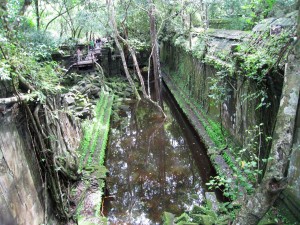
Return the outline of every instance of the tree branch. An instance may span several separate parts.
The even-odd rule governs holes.
[[[20,96],[16,96],[5,98],[0,98],[0,104],[8,104],[15,103],[23,101],[28,102],[26,101],[31,101],[33,99],[37,97],[37,93],[34,93],[30,94],[21,94]]]
[[[51,19],[47,24],[44,30],[45,32],[47,30],[49,25],[55,20],[66,13],[70,10],[71,10],[77,6],[81,4],[77,4],[67,9],[65,10],[67,11],[62,12],[60,11],[58,15]]]

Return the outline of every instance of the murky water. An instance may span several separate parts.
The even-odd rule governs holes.
[[[112,122],[107,153],[107,160],[106,164],[109,169],[109,177],[107,181],[108,194],[105,209],[110,224],[140,224],[144,225],[151,224],[161,224],[161,216],[164,210],[178,215],[195,204],[202,205],[204,198],[204,192],[207,191],[205,185],[213,171],[208,158],[202,145],[182,116],[178,111],[172,99],[164,91],[164,110],[169,118],[165,120],[160,119],[154,109],[147,103],[143,102],[130,104],[119,114],[120,120]]]

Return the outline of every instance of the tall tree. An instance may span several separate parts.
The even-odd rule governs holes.
[[[157,102],[160,103],[161,101],[161,71],[160,66],[159,53],[157,37],[156,25],[155,12],[155,6],[153,2],[153,0],[148,0],[149,4],[149,11],[150,27],[150,31],[152,50],[152,61],[153,65],[154,81],[156,97]]]
[[[116,21],[115,18],[115,13],[114,6],[112,0],[108,0],[107,2],[108,6],[108,11],[110,15],[110,24],[114,34],[114,39],[121,56],[121,61],[122,59],[123,66],[125,73],[126,76],[135,94],[136,98],[140,100],[141,99],[139,94],[137,90],[133,80],[129,72],[125,56],[123,49],[118,39],[119,35],[119,34]]]
[[[128,68],[124,51],[121,45],[120,44],[119,40],[123,42],[124,44],[128,49],[133,59],[134,65],[141,85],[141,89],[143,94],[144,99],[155,105],[157,108],[161,113],[163,118],[166,118],[166,115],[162,109],[160,105],[153,101],[147,93],[145,89],[144,81],[142,76],[134,48],[130,45],[129,41],[123,38],[119,33],[116,20],[115,17],[115,13],[114,6],[112,0],[109,0],[108,3],[109,12],[111,24],[111,26],[114,32],[114,39],[118,48],[119,49],[123,65],[126,76],[133,89],[136,93],[137,99],[140,99],[140,97],[133,82],[130,74]],[[153,49],[155,48],[152,48],[152,52],[154,52]],[[158,60],[159,63],[159,57],[157,60]],[[156,30],[155,33],[156,35]],[[160,96],[160,91],[159,94]]]
[[[294,129],[299,101],[300,85],[300,43],[299,39],[300,35],[300,9],[299,11],[300,0],[298,0],[298,19],[297,32],[295,37],[295,41],[293,49],[288,58],[285,68],[284,80],[282,93],[279,110],[277,115],[275,128],[270,155],[270,159],[267,164],[267,168],[261,183],[259,187],[256,189],[255,193],[247,198],[239,214],[234,223],[238,225],[256,225],[267,212],[273,204],[279,195],[286,187],[288,182],[287,171],[293,141]]]
[[[16,3],[17,2],[14,3],[17,9],[17,13],[16,11],[15,15],[9,15],[8,5],[8,1],[6,0],[0,0],[0,14],[1,22],[4,28],[7,32],[8,37],[9,36],[11,32],[12,31],[13,31],[19,26],[20,22],[19,16],[20,17],[24,16],[25,13],[29,6],[31,5],[32,1],[33,0],[24,0],[22,4]],[[22,6],[20,8],[19,4],[20,5]]]
[[[1,0],[0,3],[0,16],[1,22],[3,27],[8,31],[10,30],[7,17],[7,0]]]
[[[39,4],[39,0],[34,0],[35,4],[36,18],[36,22],[38,24],[36,24],[38,32],[40,29],[40,17]]]

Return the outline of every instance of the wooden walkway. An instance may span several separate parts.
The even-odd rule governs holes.
[[[77,59],[79,59],[77,54],[73,55],[76,57],[76,62],[70,65],[66,72],[66,74],[70,72],[73,68],[78,68],[76,69],[87,67],[94,67],[97,62],[99,59],[98,57],[102,55],[101,51],[102,49],[103,48],[99,47],[92,50],[88,50],[88,53],[80,57],[80,60]]]
[[[80,58],[82,59],[78,61],[72,64],[72,67],[83,67],[92,66],[96,63],[98,59],[97,56],[101,56],[101,48],[96,48],[92,50],[89,50],[87,54],[84,56]],[[77,53],[76,56],[77,57],[78,57]]]

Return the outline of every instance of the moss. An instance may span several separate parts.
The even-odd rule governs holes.
[[[188,214],[186,213],[181,214],[179,217],[177,217],[176,216],[175,223],[178,224],[181,222],[189,222],[190,218]]]
[[[104,193],[103,189],[105,185],[104,179],[106,178],[107,169],[103,166],[105,158],[105,153],[108,136],[111,113],[112,113],[112,107],[114,96],[109,94],[110,93],[101,92],[101,97],[96,106],[94,112],[95,118],[86,122],[87,124],[83,139],[81,144],[80,151],[81,151],[80,168],[85,170],[86,174],[91,174],[96,177],[98,181],[101,198],[97,200],[97,204],[93,210],[95,213],[94,217],[97,217],[97,221],[99,221],[99,217],[103,223],[100,224],[106,224],[107,222],[105,218],[101,217],[100,211],[102,204],[102,196]],[[94,223],[89,222],[87,218],[79,213],[84,211],[82,204],[77,211],[78,224],[94,224]],[[88,159],[85,165],[83,165],[86,158]],[[85,185],[90,185],[89,182]]]
[[[108,108],[106,121],[104,127],[105,127],[105,131],[104,131],[102,144],[100,152],[99,163],[101,165],[105,164],[104,163],[105,157],[105,152],[107,144],[109,130],[110,118],[112,111],[112,106],[114,98],[114,96],[112,96],[109,101],[108,105],[107,109]]]
[[[230,219],[230,216],[221,214],[219,215],[213,210],[209,204],[205,205],[207,206],[193,206],[193,208],[191,211],[182,213],[180,216],[175,218],[173,223],[170,224],[183,225],[192,224],[211,225],[215,224],[222,225],[226,225]],[[169,214],[165,214],[166,218],[166,222],[168,219]],[[167,225],[171,223],[169,223],[164,223],[164,225]]]
[[[164,212],[162,216],[163,225],[172,225],[174,224],[174,220],[175,216],[174,214],[168,212]]]
[[[199,105],[194,104],[194,102],[198,102],[197,101],[188,95],[181,89],[178,94],[175,90],[171,89],[170,89],[172,93],[180,107],[185,113],[185,114],[189,116],[189,114],[185,108],[185,103],[190,107],[197,117],[200,122],[201,122],[207,133],[211,139],[218,148],[223,148],[225,147],[227,143],[226,142],[225,137],[222,132],[220,123],[217,122],[210,118],[209,117]]]

